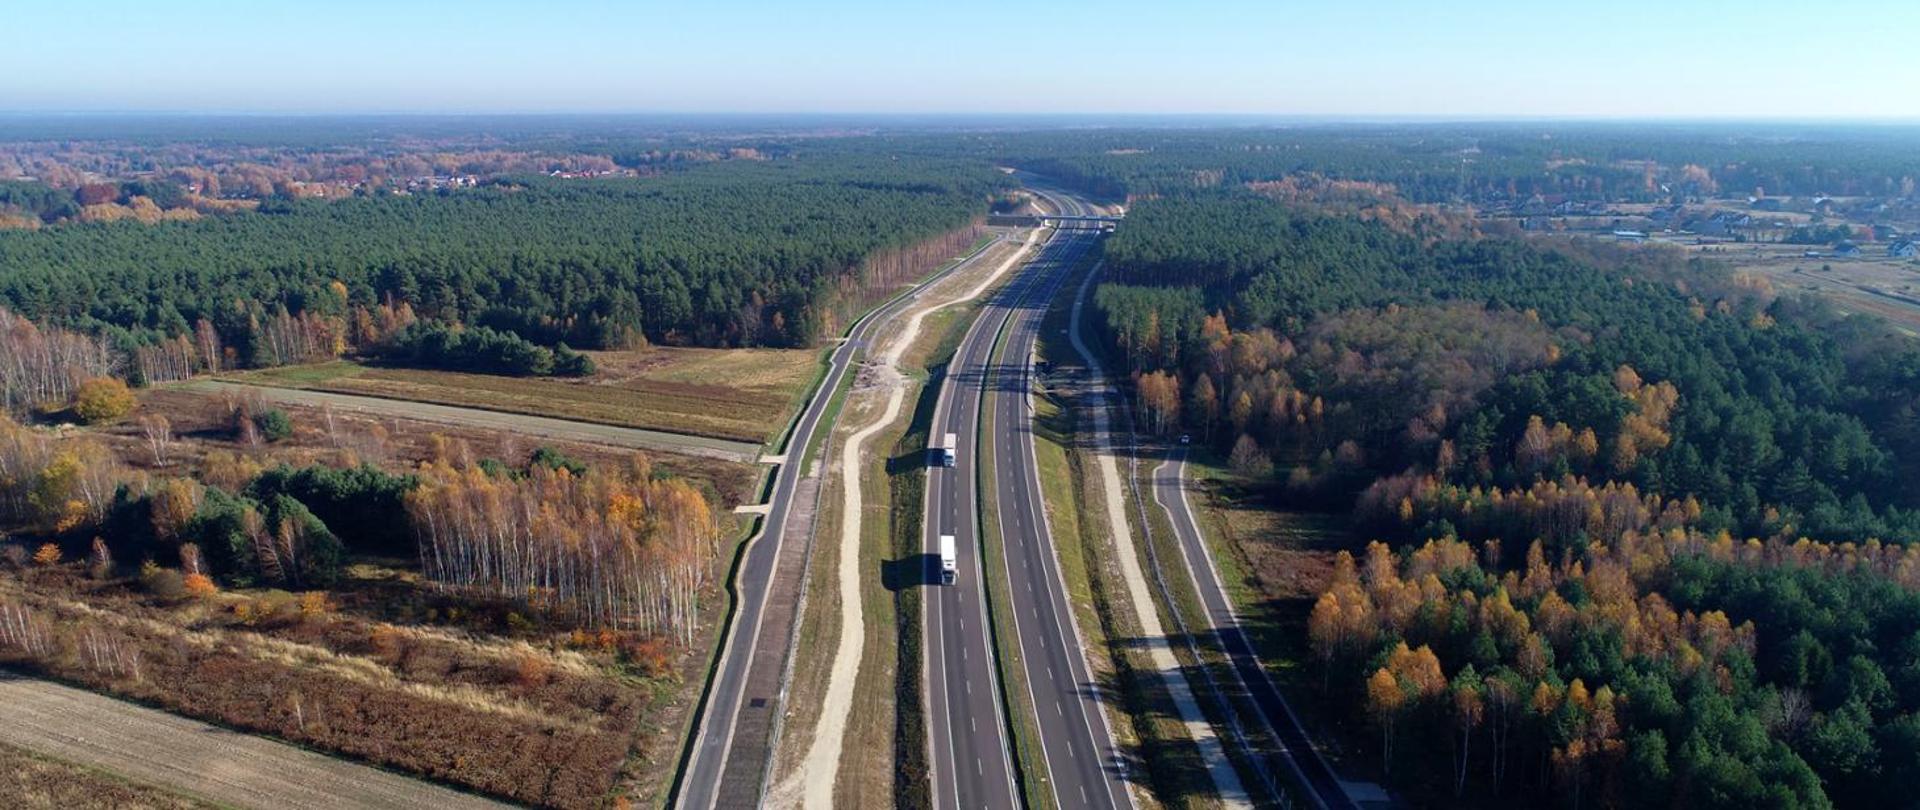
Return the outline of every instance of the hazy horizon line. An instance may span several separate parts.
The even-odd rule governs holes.
[[[1487,113],[1462,114],[1380,113],[1311,113],[1151,111],[1059,112],[1003,111],[713,110],[592,110],[482,109],[433,111],[366,109],[361,110],[233,109],[0,109],[0,117],[11,118],[379,118],[402,119],[461,118],[750,118],[895,119],[1099,120],[1104,119],[1223,120],[1258,122],[1368,123],[1556,123],[1806,123],[1899,124],[1920,125],[1920,115],[1853,116],[1758,115],[1656,115]]]

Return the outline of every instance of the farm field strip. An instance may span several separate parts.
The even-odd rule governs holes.
[[[244,734],[54,683],[0,673],[0,741],[239,807],[280,808],[392,808],[431,807],[449,810],[500,808],[509,806],[372,767],[340,760],[261,737]]]
[[[178,384],[182,388],[216,392],[257,391],[270,402],[311,407],[327,406],[378,415],[513,432],[550,439],[603,444],[684,454],[737,462],[752,462],[760,456],[760,444],[619,426],[555,417],[390,398],[294,388],[283,388],[220,380],[196,380]]]
[[[650,349],[594,353],[600,372],[581,380],[508,376],[366,365],[343,361],[241,372],[225,379],[269,387],[332,392],[542,416],[745,443],[765,444],[781,431],[817,365],[817,353],[807,350],[732,350]]]
[[[147,810],[210,810],[218,805],[152,784],[131,780],[102,769],[58,759],[0,742],[0,806],[30,810],[61,810],[68,807],[101,806]]]

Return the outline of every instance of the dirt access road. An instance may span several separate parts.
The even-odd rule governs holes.
[[[759,459],[762,447],[752,443],[541,416],[358,395],[254,385],[203,379],[174,384],[181,388],[213,392],[256,393],[273,403],[319,408],[323,406],[380,416],[515,432],[534,437],[635,448],[749,463]]]
[[[0,671],[0,741],[63,760],[102,769],[138,781],[167,787],[186,794],[241,808],[365,808],[371,810],[434,808],[438,810],[497,810],[508,805],[259,737],[236,732],[46,681]]]

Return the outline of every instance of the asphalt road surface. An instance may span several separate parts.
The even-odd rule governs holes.
[[[992,429],[981,449],[995,454],[995,508],[1007,575],[1010,613],[1034,716],[1043,772],[1032,775],[1059,808],[1117,808],[1133,806],[1125,771],[1107,722],[1101,686],[1091,676],[1047,520],[1034,449],[1031,418],[1032,358],[1045,310],[1073,266],[1097,238],[1091,234],[1069,232],[1042,262],[1047,278],[1042,289],[1012,313],[990,378],[984,406],[993,414]]]
[[[923,580],[928,588],[922,619],[926,646],[924,673],[933,799],[937,808],[1008,808],[1020,803],[995,663],[993,640],[982,571],[977,520],[977,426],[984,374],[996,339],[1013,306],[1032,290],[1037,274],[1058,236],[1053,235],[1037,260],[1022,266],[1002,288],[993,294],[963,337],[949,363],[937,397],[927,443],[937,447],[947,433],[956,433],[959,449],[954,467],[929,466],[924,500],[923,545],[926,551]],[[954,586],[937,585],[938,538],[946,533],[956,536],[957,577]]]
[[[1155,501],[1167,512],[1196,592],[1201,600],[1206,626],[1195,631],[1211,630],[1231,660],[1235,675],[1258,708],[1265,724],[1281,747],[1277,754],[1299,782],[1310,788],[1315,806],[1335,810],[1357,808],[1330,767],[1314,747],[1294,713],[1265,672],[1242,629],[1188,502],[1185,478],[1185,450],[1176,448],[1174,455],[1154,469],[1152,486]]]
[[[1070,269],[1094,243],[1096,231],[1055,231],[1038,257],[989,302],[956,351],[937,402],[929,440],[954,432],[960,448],[955,468],[930,468],[924,546],[932,556],[940,534],[956,535],[958,576],[955,586],[931,585],[924,618],[928,650],[925,673],[935,806],[942,808],[1014,807],[1021,803],[1002,697],[995,673],[995,639],[982,576],[978,486],[994,486],[999,537],[995,538],[1010,574],[1010,604],[992,606],[1009,614],[1014,635],[997,641],[1018,646],[1034,728],[1039,732],[1040,772],[1022,776],[1062,807],[1130,807],[1131,798],[1073,620],[1048,531],[1034,463],[1028,395],[1031,355],[1042,315]],[[975,463],[981,453],[994,453],[994,479],[982,481]],[[980,414],[990,408],[994,418],[992,435],[979,434]],[[1079,210],[1077,201],[1062,200],[1059,206],[1069,212]]]
[[[735,740],[742,709],[774,715],[782,711],[779,695],[749,694],[749,683],[780,682],[780,678],[753,677],[756,665],[784,670],[797,610],[776,611],[785,620],[766,624],[768,595],[777,577],[800,578],[799,570],[778,570],[788,521],[800,480],[805,474],[805,454],[816,432],[832,426],[821,424],[835,394],[876,327],[906,308],[930,283],[984,256],[984,247],[857,321],[848,332],[848,339],[830,354],[829,370],[807,404],[787,443],[788,461],[778,464],[767,515],[755,536],[748,541],[734,581],[736,608],[700,717],[693,745],[677,786],[677,807],[706,809],[722,804],[751,806],[763,796],[767,761],[772,741],[762,734],[751,740]]]

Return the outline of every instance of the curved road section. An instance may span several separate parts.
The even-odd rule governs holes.
[[[1298,719],[1260,663],[1242,628],[1189,504],[1185,482],[1185,453],[1177,448],[1172,456],[1154,469],[1152,487],[1155,500],[1167,514],[1175,530],[1181,554],[1203,608],[1203,617],[1232,663],[1233,674],[1256,705],[1263,721],[1280,747],[1278,755],[1299,783],[1308,787],[1315,806],[1329,810],[1357,810],[1358,806],[1313,744]]]
[[[745,546],[732,587],[736,595],[735,608],[699,719],[699,728],[678,779],[676,807],[697,809],[758,805],[763,795],[775,719],[782,713],[780,689],[798,610],[800,571],[781,570],[782,550],[787,541],[789,517],[806,470],[805,455],[839,387],[876,328],[906,308],[928,285],[985,254],[985,246],[861,318],[850,327],[846,340],[831,353],[828,370],[797,421],[786,444],[788,456],[778,460],[766,518]],[[787,581],[771,611],[779,617],[769,623],[769,601],[779,578]],[[802,530],[794,542],[809,542]]]
[[[1059,565],[1038,476],[1031,419],[1032,358],[1045,310],[1069,272],[1095,240],[1086,234],[1065,235],[1052,255],[1044,287],[1011,315],[985,397],[995,419],[982,451],[995,453],[996,480],[984,483],[994,486],[998,528],[1009,581],[1007,612],[1011,615],[1039,740],[1045,790],[1061,808],[1124,808],[1133,806],[1124,767],[1106,718],[1102,686],[1093,680]]]

